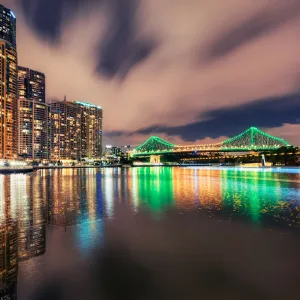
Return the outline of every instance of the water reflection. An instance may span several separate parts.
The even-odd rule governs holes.
[[[47,178],[49,193],[49,208],[50,222],[52,225],[61,226],[67,231],[67,227],[73,225],[82,225],[76,229],[79,248],[83,250],[91,248],[102,242],[102,231],[103,203],[102,176],[100,172],[93,169],[86,170],[82,169],[65,169],[57,171],[42,171],[42,176]],[[110,192],[106,194],[110,197]],[[107,216],[110,215],[108,210]]]
[[[141,204],[154,212],[162,211],[174,205],[174,201],[173,172],[176,169],[170,168],[161,168],[141,168],[131,169],[126,175],[137,179],[134,189],[136,199],[134,203],[135,208],[138,208]],[[134,187],[128,187],[132,189]]]
[[[19,231],[18,244],[18,253],[19,261],[27,260],[27,259],[44,254],[46,250],[46,234],[47,212],[47,198],[43,197],[46,187],[41,176],[31,176],[19,175],[17,178],[18,182],[14,182],[13,177],[10,179],[12,180],[11,184],[17,192],[16,198],[19,203],[18,215],[18,227]]]
[[[4,189],[10,179],[1,175],[0,180],[0,297],[4,299],[16,299],[16,289],[18,270],[18,221],[16,213],[17,199],[10,197],[11,192],[15,190],[11,189]]]
[[[161,168],[104,169],[79,169],[41,170],[31,174],[9,175],[0,175],[0,299],[4,294],[10,296],[5,299],[15,299],[18,270],[18,261],[23,261],[46,253],[46,225],[64,228],[67,232],[69,226],[75,228],[77,248],[85,251],[103,243],[104,232],[103,217],[109,220],[115,217],[116,205],[122,203],[129,207],[135,215],[142,210],[150,211],[154,216],[163,216],[166,210],[174,209],[184,213],[197,210],[204,210],[211,214],[231,219],[240,219],[260,224],[274,225],[297,230],[300,216],[300,172],[257,172],[252,170],[196,168]]]
[[[1,281],[0,286],[0,294],[3,299],[16,299],[16,290],[18,270],[18,261],[23,261],[28,259],[45,253],[46,249],[46,236],[47,208],[47,199],[43,197],[45,186],[42,182],[40,176],[30,176],[23,174],[7,176],[0,175],[0,248],[0,277]]]

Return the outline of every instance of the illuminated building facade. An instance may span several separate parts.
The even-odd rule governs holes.
[[[50,104],[50,111],[51,119],[50,130],[51,134],[50,141],[51,139],[50,154],[51,160],[76,160],[80,158],[80,127],[81,113],[79,108],[75,103],[71,102],[67,102],[66,99],[63,101],[55,101]]]
[[[131,152],[131,146],[129,145],[123,145],[125,146],[121,146],[122,153],[127,154],[130,150]]]
[[[8,9],[1,5],[0,6],[0,158],[5,158],[10,159],[16,157],[17,153],[17,139],[15,138],[17,134],[17,68],[16,33],[16,20],[14,14]]]
[[[81,116],[81,132],[80,143],[81,141],[80,150],[80,154],[82,158],[100,158],[102,154],[102,108],[98,106],[86,103],[80,102],[76,102],[76,103],[80,110]]]
[[[19,95],[18,106],[18,154],[26,158],[34,160],[41,160],[49,158],[48,129],[48,104],[45,103],[45,76],[41,73],[27,68],[19,67],[18,74],[18,91]]]
[[[19,66],[18,69],[18,89],[19,97],[21,98],[25,98],[32,101],[45,103],[45,76],[43,73],[23,67]]]
[[[107,145],[105,148],[105,155],[108,156],[120,157],[121,156],[123,152],[122,153],[122,148],[117,147],[115,146]]]
[[[34,160],[40,160],[49,159],[48,131],[48,105],[45,103],[37,103],[37,102],[25,99],[19,99],[18,106],[18,129],[19,133],[18,137],[19,141],[18,144],[18,154],[26,158]]]
[[[50,151],[51,155],[51,160],[55,161],[60,160],[80,160],[84,158],[100,158],[102,151],[102,108],[87,103],[77,102],[68,102],[65,97],[65,101],[55,101],[51,103],[50,115],[51,115],[50,129],[51,135],[50,141],[51,141]]]
[[[16,20],[15,16],[11,10],[7,8],[0,4],[0,39],[4,40],[8,42],[12,45],[12,47],[16,49]]]

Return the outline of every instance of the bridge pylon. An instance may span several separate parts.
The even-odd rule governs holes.
[[[159,155],[151,155],[150,158],[150,163],[153,164],[159,164],[161,162],[160,158],[162,157]]]

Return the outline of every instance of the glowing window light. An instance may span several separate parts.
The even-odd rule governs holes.
[[[12,11],[10,11],[12,17],[16,19],[16,17]]]

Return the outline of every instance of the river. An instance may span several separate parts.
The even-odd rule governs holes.
[[[42,170],[27,174],[0,175],[0,240],[2,244],[0,251],[0,289],[0,299],[32,299],[36,292],[41,289],[51,294],[60,280],[65,282],[62,274],[68,273],[78,274],[67,285],[73,286],[80,285],[83,274],[87,279],[89,271],[84,267],[94,265],[95,249],[103,248],[115,230],[125,230],[121,235],[125,244],[130,239],[130,246],[135,245],[140,238],[132,237],[136,231],[142,230],[141,239],[145,238],[144,245],[150,240],[166,231],[161,243],[155,238],[150,247],[164,244],[167,238],[174,238],[165,244],[167,249],[176,239],[176,247],[182,247],[175,236],[183,236],[179,239],[186,245],[190,243],[189,251],[199,246],[184,240],[190,232],[204,229],[201,219],[206,218],[221,228],[230,224],[241,226],[257,231],[267,233],[267,238],[275,233],[279,236],[285,235],[298,236],[300,220],[300,169],[256,169],[188,167],[142,167],[138,168],[76,169]],[[85,299],[89,299],[90,288],[81,289]],[[54,294],[48,299],[65,299]],[[74,289],[74,300],[79,295]],[[54,284],[49,289],[48,281]],[[191,229],[185,233],[183,227]]]

